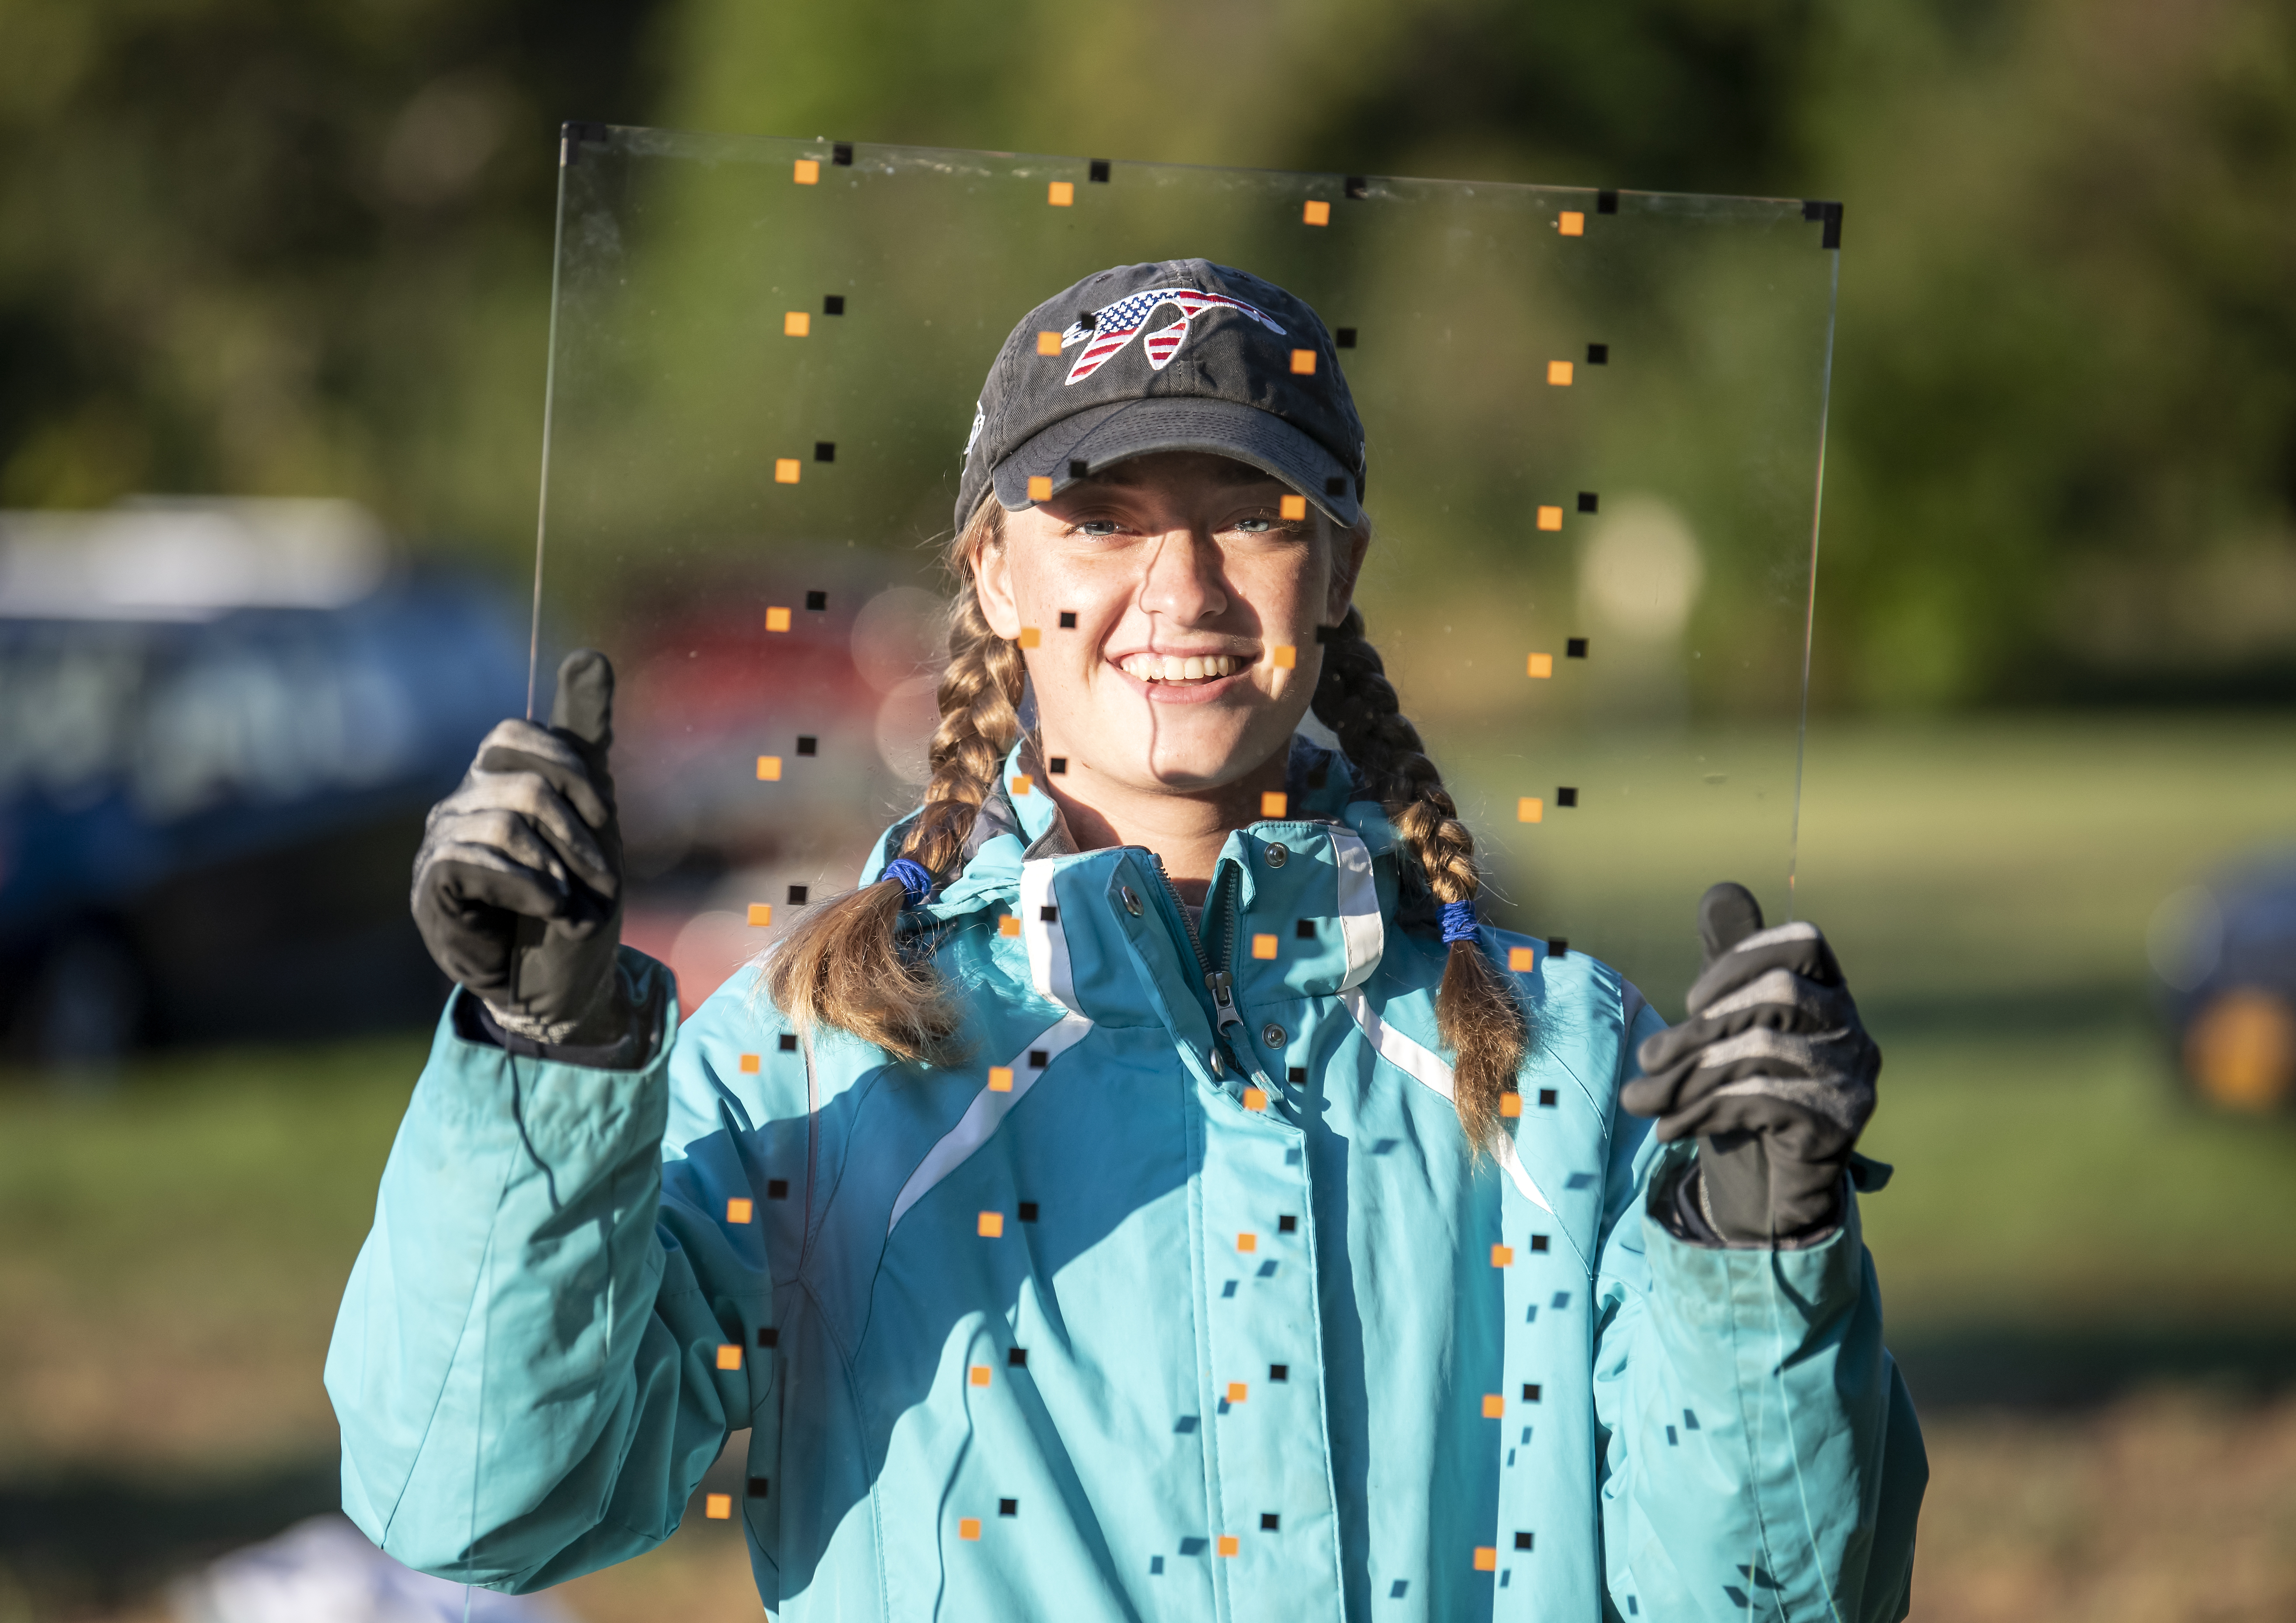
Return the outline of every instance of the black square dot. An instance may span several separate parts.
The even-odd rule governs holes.
[[[1070,480],[1081,480],[1090,477],[1091,470],[1087,461],[1081,459],[1071,459],[1068,464]]]
[[[1540,1088],[1538,1093],[1538,1102],[1540,1107],[1552,1108],[1557,1104],[1557,1091],[1553,1088]]]
[[[1286,1214],[1279,1217],[1278,1232],[1282,1234],[1292,1234],[1297,1232],[1298,1221],[1296,1215]]]
[[[1316,939],[1316,922],[1310,918],[1301,918],[1295,922],[1295,935],[1297,939],[1310,940]]]
[[[1025,1223],[1033,1223],[1038,1220],[1039,1203],[1033,1201],[1018,1202],[1018,1213],[1019,1220]]]
[[[1588,657],[1588,640],[1584,637],[1573,637],[1567,638],[1565,647],[1566,658],[1583,659]]]
[[[778,1346],[778,1331],[776,1327],[764,1326],[758,1329],[756,1335],[757,1345],[762,1348],[773,1348]]]
[[[1058,919],[1058,907],[1054,905],[1048,904],[1040,906],[1039,913],[1040,922],[1047,923],[1056,922]]]
[[[832,294],[824,297],[823,307],[824,316],[841,316],[845,312],[846,301],[844,296]]]
[[[835,442],[816,442],[814,449],[814,460],[817,463],[833,463],[835,459]]]
[[[769,1479],[760,1476],[752,1476],[746,1479],[746,1494],[749,1498],[764,1498],[768,1496],[769,1486]]]
[[[775,1178],[767,1180],[767,1195],[769,1200],[778,1201],[786,1199],[789,1192],[789,1184],[787,1179]]]
[[[817,738],[813,735],[799,735],[795,742],[795,754],[800,757],[815,757],[817,753]]]
[[[806,885],[793,884],[788,887],[787,897],[788,905],[794,906],[807,905],[810,889]]]
[[[1017,1499],[1009,1497],[999,1498],[999,1517],[1017,1517]]]
[[[1008,1368],[1027,1368],[1028,1357],[1027,1349],[1016,1347],[1008,1350],[1006,1361]]]
[[[832,143],[832,164],[841,167],[850,167],[853,162],[853,144],[849,142]]]
[[[1033,1069],[1040,1070],[1048,1065],[1050,1057],[1047,1051],[1041,1049],[1031,1049],[1029,1054],[1029,1064]]]
[[[1311,768],[1308,776],[1308,787],[1312,790],[1321,790],[1325,787],[1328,781],[1328,763],[1319,761],[1316,766]]]
[[[1049,758],[1047,765],[1048,773],[1052,775],[1066,775],[1069,761],[1066,757],[1055,756]]]
[[[1358,330],[1352,327],[1342,327],[1335,330],[1332,335],[1336,348],[1343,349],[1351,349],[1357,347]]]
[[[828,594],[822,590],[808,590],[805,595],[805,607],[808,611],[817,612],[825,611],[827,606]]]
[[[1072,629],[1077,627],[1077,616],[1075,611],[1063,611],[1059,613],[1059,627],[1064,629]]]
[[[1608,347],[1606,343],[1589,343],[1587,347],[1587,363],[1591,365],[1607,365],[1608,357]]]
[[[1518,1530],[1513,1536],[1513,1548],[1519,1551],[1531,1551],[1534,1546],[1534,1535],[1529,1531]]]
[[[1279,1363],[1269,1365],[1269,1380],[1273,1382],[1288,1382],[1289,1369],[1288,1365]]]
[[[1344,184],[1345,195],[1351,200],[1362,200],[1368,196],[1368,181],[1365,176],[1347,176]]]
[[[1111,169],[1110,160],[1089,160],[1089,182],[1095,184],[1106,184],[1110,182]]]
[[[1611,189],[1598,190],[1596,210],[1600,215],[1615,215],[1618,211],[1618,192]]]
[[[1538,1383],[1524,1383],[1521,1387],[1521,1401],[1534,1403],[1541,1401],[1541,1386]]]
[[[1578,493],[1577,501],[1578,511],[1583,514],[1592,514],[1599,512],[1599,496],[1597,492],[1583,491]]]
[[[1335,627],[1318,625],[1316,628],[1316,641],[1320,646],[1339,640],[1339,628]]]
[[[1301,1066],[1292,1066],[1287,1069],[1287,1082],[1292,1086],[1304,1086],[1307,1080],[1306,1069]]]
[[[778,1051],[783,1053],[794,1053],[798,1051],[799,1044],[796,1035],[792,1033],[783,1033],[778,1038]]]
[[[1344,496],[1347,489],[1347,480],[1342,476],[1334,475],[1326,478],[1324,488],[1326,496],[1336,497]]]
[[[1543,1234],[1537,1234],[1530,1237],[1529,1249],[1533,1253],[1544,1253],[1549,1250],[1549,1236]]]
[[[1280,1529],[1280,1514],[1276,1512],[1263,1512],[1260,1517],[1260,1529],[1267,1531],[1275,1531]]]
[[[1549,938],[1547,942],[1550,957],[1566,956],[1570,949],[1567,938]]]
[[[1572,786],[1558,786],[1556,792],[1556,802],[1559,807],[1575,807],[1578,803],[1578,790]]]

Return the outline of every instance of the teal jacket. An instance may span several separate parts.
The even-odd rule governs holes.
[[[1230,836],[1198,932],[1150,854],[1135,847],[1073,853],[1048,797],[1008,780],[985,809],[964,873],[906,922],[968,1000],[969,1063],[920,1070],[833,1030],[798,1035],[743,973],[627,1070],[511,1053],[450,1005],[384,1174],[374,1225],[348,1286],[325,1375],[343,1430],[345,1509],[379,1545],[421,1570],[510,1590],[540,1587],[652,1549],[693,1512],[740,1516],[766,1607],[786,1619],[1840,1619],[1904,1616],[1925,1461],[1852,1206],[1833,1237],[1799,1250],[1703,1249],[1645,1215],[1649,1192],[1682,1157],[1616,1102],[1657,1016],[1603,963],[1486,929],[1534,1023],[1517,1116],[1496,1154],[1472,1155],[1455,1114],[1433,1009],[1446,950],[1433,932],[1398,925],[1397,840],[1374,803],[1348,801],[1346,768],[1302,775],[1295,750],[1293,814]],[[731,1432],[748,1430],[744,1491],[714,1505],[693,1501]],[[626,949],[624,972],[661,992],[667,971]],[[1232,1007],[1210,991],[1201,953],[1233,975]]]

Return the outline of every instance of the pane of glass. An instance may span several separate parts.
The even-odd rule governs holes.
[[[938,566],[980,382],[1012,324],[1061,287],[1109,265],[1195,255],[1249,270],[1305,298],[1335,332],[1366,428],[1376,542],[1358,598],[1370,631],[1491,867],[1490,916],[1614,963],[1670,1013],[1696,966],[1693,904],[1706,883],[1735,877],[1785,915],[1836,255],[1801,202],[1242,171],[597,128],[566,154],[537,597],[538,709],[565,649],[604,648],[621,674],[616,758],[633,871],[627,938],[675,964],[693,1001],[766,941],[748,911],[847,888],[877,832],[913,806],[933,715]]]

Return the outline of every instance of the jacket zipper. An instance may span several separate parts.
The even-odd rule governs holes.
[[[1225,1045],[1229,1028],[1242,1029],[1244,1023],[1234,1003],[1232,973],[1217,966],[1170,878],[1159,854],[1150,853],[1154,867],[1179,919],[1197,960],[1205,987],[1213,998],[1218,1039]],[[1222,927],[1218,939],[1225,949],[1234,932],[1228,926],[1230,907],[1226,869],[1224,864],[1217,875],[1206,906],[1209,913],[1216,905]],[[1227,1057],[1241,1073],[1247,1069],[1231,1050]]]

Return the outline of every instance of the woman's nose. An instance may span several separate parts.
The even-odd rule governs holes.
[[[1230,600],[1221,583],[1225,560],[1217,544],[1183,529],[1166,533],[1150,550],[1139,595],[1140,609],[1179,625],[1197,625],[1226,611]]]

